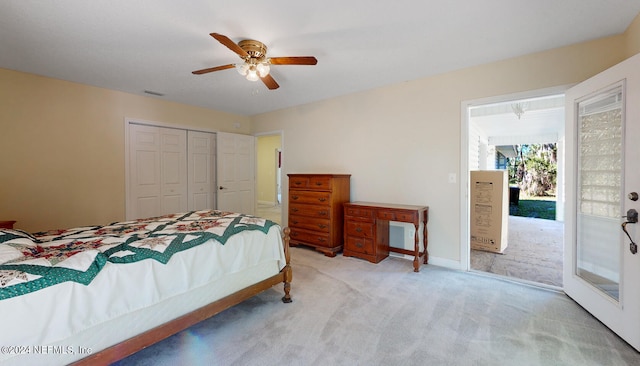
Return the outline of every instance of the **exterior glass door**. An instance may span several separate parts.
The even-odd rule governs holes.
[[[622,232],[620,228],[623,181],[623,89],[621,84],[608,90],[589,96],[577,104],[577,180],[577,241],[575,271],[577,275],[616,301],[619,300],[620,271]]]
[[[640,285],[640,255],[632,242],[640,243],[640,223],[627,223],[626,212],[640,209],[638,194],[640,186],[640,53],[569,89],[566,94],[565,157],[567,169],[565,178],[566,202],[563,283],[565,293],[640,352]]]

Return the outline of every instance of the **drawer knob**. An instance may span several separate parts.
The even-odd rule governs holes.
[[[295,220],[291,222],[294,224],[298,224],[298,222],[299,221]]]
[[[315,182],[316,186],[321,186],[322,184],[322,182],[316,182],[316,184]]]
[[[318,227],[322,229],[326,228],[327,226],[323,224],[319,224]]]
[[[292,199],[295,200],[299,199],[299,196],[295,195],[294,196],[293,194]]]
[[[299,210],[296,208],[291,208],[291,211],[296,212]]]
[[[294,184],[296,185],[300,185],[303,183],[299,181],[295,181]]]
[[[357,242],[355,243],[356,247],[361,248],[363,248],[363,243],[361,242]]]
[[[361,227],[357,227],[355,231],[359,233],[361,233],[363,231]]]
[[[320,211],[317,213],[321,216],[327,216],[328,214],[328,212],[326,211]]]
[[[324,242],[327,240],[324,238],[318,238],[319,240],[319,242]]]
[[[323,197],[318,199],[320,202],[325,202],[327,199]]]

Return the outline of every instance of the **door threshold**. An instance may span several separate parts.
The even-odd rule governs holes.
[[[509,282],[525,285],[530,287],[534,287],[551,291],[564,294],[563,288],[558,286],[546,284],[528,280],[503,275],[472,269],[467,272],[477,275]]]

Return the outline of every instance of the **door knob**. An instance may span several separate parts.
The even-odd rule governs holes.
[[[638,193],[636,192],[632,192],[628,194],[628,198],[633,201],[637,201],[638,199]]]

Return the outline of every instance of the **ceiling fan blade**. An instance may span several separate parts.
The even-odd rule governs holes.
[[[210,35],[228,48],[239,55],[240,57],[244,58],[249,56],[249,54],[234,42],[226,36],[216,33],[210,33]]]
[[[230,64],[226,65],[220,66],[198,70],[192,72],[193,74],[198,75],[213,72],[228,69],[233,68],[236,66],[233,64]]]
[[[270,58],[270,63],[274,65],[317,65],[317,59],[312,56],[294,56],[292,57],[274,57]]]
[[[278,89],[279,87],[278,83],[276,82],[270,74],[265,75],[267,76],[261,78],[261,79],[268,89],[273,90]]]

